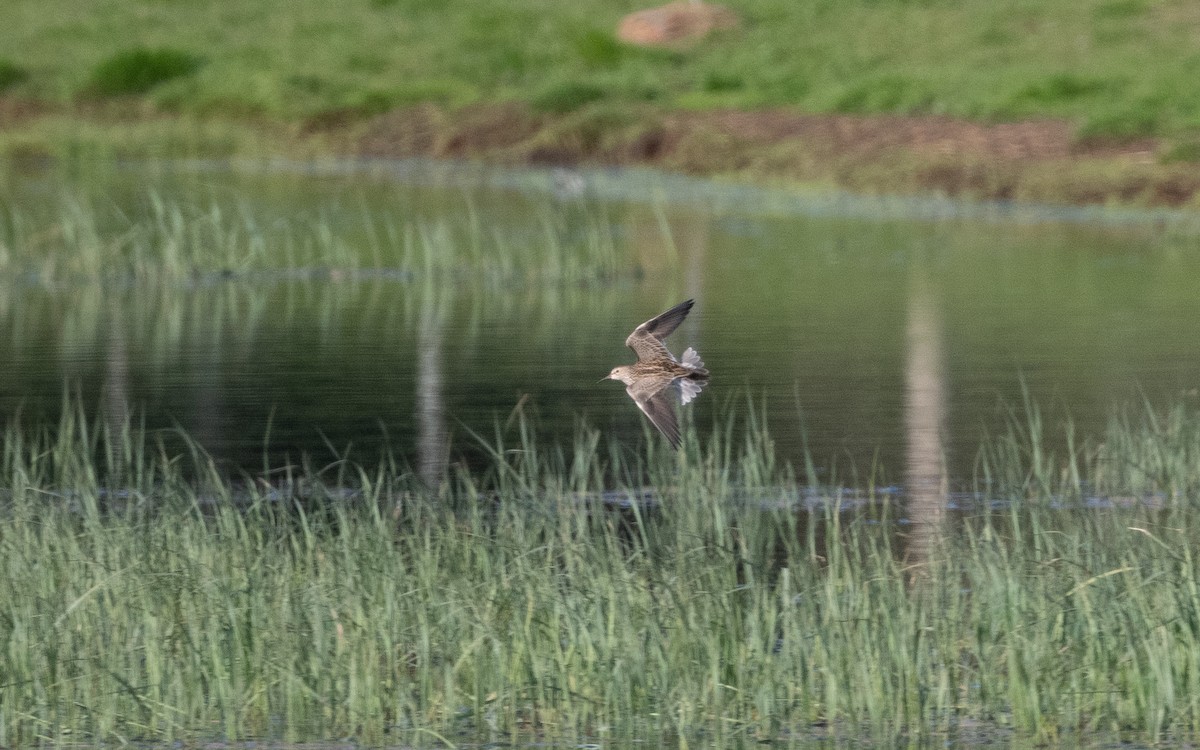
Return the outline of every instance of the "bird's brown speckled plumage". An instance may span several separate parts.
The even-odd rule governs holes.
[[[681,440],[674,403],[677,397],[685,404],[697,396],[709,380],[709,373],[695,351],[689,347],[678,361],[665,346],[664,339],[674,331],[686,317],[695,301],[690,299],[636,327],[624,342],[637,354],[639,360],[635,364],[613,368],[608,378],[624,382],[629,395],[674,448],[678,448]]]

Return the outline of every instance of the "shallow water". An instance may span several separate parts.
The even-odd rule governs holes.
[[[336,258],[306,248],[288,268],[197,275],[181,281],[87,281],[0,265],[0,414],[29,422],[55,416],[65,389],[79,391],[93,412],[142,414],[151,429],[180,426],[226,466],[261,469],[265,445],[273,464],[308,454],[317,466],[345,454],[369,464],[385,449],[430,473],[445,460],[478,460],[476,433],[489,437],[517,411],[532,417],[546,440],[569,440],[579,419],[632,446],[646,439],[644,419],[618,383],[595,381],[633,356],[622,344],[632,327],[686,297],[698,300],[690,317],[667,342],[676,353],[695,346],[713,373],[712,385],[690,409],[702,432],[725,413],[745,413],[748,398],[765,412],[780,455],[799,466],[806,447],[823,476],[847,484],[941,482],[943,454],[952,486],[968,483],[980,437],[1003,428],[1007,407],[1020,407],[1023,387],[1043,409],[1052,430],[1069,417],[1081,435],[1096,435],[1118,404],[1195,399],[1200,369],[1200,235],[1187,217],[804,196],[640,174],[509,172],[413,164],[256,167],[182,163],[5,173],[0,182],[3,205],[52,234],[65,196],[78,196],[130,217],[144,211],[150,197],[251,216],[265,237],[298,224],[326,227],[340,244]],[[525,283],[483,275],[424,277],[410,273],[363,229],[363,215],[444,228],[451,235],[498,237],[518,251],[545,241],[548,225],[569,242],[600,228],[618,255],[635,260],[637,270],[596,282]]]

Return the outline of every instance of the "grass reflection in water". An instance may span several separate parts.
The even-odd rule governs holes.
[[[636,262],[615,246],[606,217],[582,210],[567,217],[568,210],[546,203],[540,208],[532,235],[496,230],[467,200],[458,220],[410,215],[400,219],[392,212],[363,205],[319,212],[314,216],[273,217],[247,202],[211,199],[195,201],[169,200],[152,191],[125,208],[69,191],[60,194],[48,217],[44,207],[14,208],[0,216],[0,270],[35,283],[163,281],[205,283],[240,277],[347,279],[379,277],[435,282],[468,281],[485,284],[606,282],[638,274]]]

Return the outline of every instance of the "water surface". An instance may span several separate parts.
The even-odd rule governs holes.
[[[370,464],[383,450],[418,468],[480,459],[475,433],[490,437],[517,412],[532,417],[544,440],[568,442],[581,421],[636,450],[649,438],[644,420],[619,383],[595,381],[632,356],[622,342],[633,326],[687,297],[698,301],[690,317],[668,342],[675,352],[695,346],[713,374],[712,384],[691,410],[702,435],[725,414],[746,414],[748,400],[765,413],[781,457],[800,465],[806,448],[824,476],[846,483],[927,481],[946,460],[951,485],[969,482],[980,437],[1003,426],[1007,407],[1020,406],[1023,387],[1055,426],[1070,418],[1080,434],[1097,434],[1115,405],[1147,398],[1153,403],[1196,398],[1200,360],[1200,243],[1188,220],[1141,215],[815,197],[634,174],[455,170],[419,164],[271,168],[185,163],[4,173],[0,196],[7,208],[0,268],[0,414],[29,421],[55,417],[65,389],[77,391],[94,413],[139,415],[151,429],[181,427],[226,466],[248,470],[308,455],[316,466],[344,455]],[[228,273],[104,280],[21,266],[11,245],[61,234],[66,206],[85,205],[100,211],[98,261],[119,249],[122,223],[149,214],[155,200],[183,206],[192,217],[217,209],[271,242],[293,236],[293,263],[258,264],[227,258]],[[446,242],[504,247],[514,257],[533,258],[547,242],[588,244],[598,232],[623,270],[595,280],[559,275],[531,282],[517,273],[415,273],[382,230],[443,232]]]

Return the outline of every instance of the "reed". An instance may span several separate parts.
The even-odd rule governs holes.
[[[1182,508],[1191,504],[1200,492],[1200,414],[1194,406],[1181,402],[1162,408],[1146,402],[1135,407],[1127,405],[1114,409],[1102,434],[1095,436],[1079,436],[1069,420],[1062,427],[1062,435],[1049,435],[1040,410],[1025,393],[1022,408],[1009,410],[1004,431],[984,441],[976,458],[975,495],[1058,503],[1087,501],[1104,504],[1133,504],[1145,502]]]
[[[197,447],[172,455],[136,424],[94,423],[73,407],[52,427],[9,425],[3,442],[0,519],[0,744],[274,738],[289,741],[352,737],[364,743],[526,741],[531,737],[745,741],[828,734],[889,739],[955,732],[970,722],[1051,740],[1063,732],[1117,732],[1195,738],[1200,725],[1200,589],[1194,550],[1200,547],[1192,497],[1181,493],[1169,505],[1147,497],[1099,510],[1046,493],[1046,482],[1029,482],[1019,494],[962,500],[954,517],[908,520],[895,497],[863,498],[835,488],[797,488],[791,470],[775,461],[762,422],[726,423],[709,435],[689,434],[679,454],[609,443],[583,424],[570,444],[540,444],[520,419],[486,439],[491,465],[480,473],[453,472],[442,487],[429,489],[388,458],[369,468],[338,461],[254,477],[223,477]],[[1121,448],[1117,437],[1170,454],[1169,438],[1148,417],[1114,419],[1098,456]],[[1163,461],[1158,481],[1188,488],[1187,462]],[[1178,417],[1192,435],[1200,420],[1183,410]],[[1101,464],[1080,462],[1084,487]],[[916,545],[918,530],[936,542]]]

